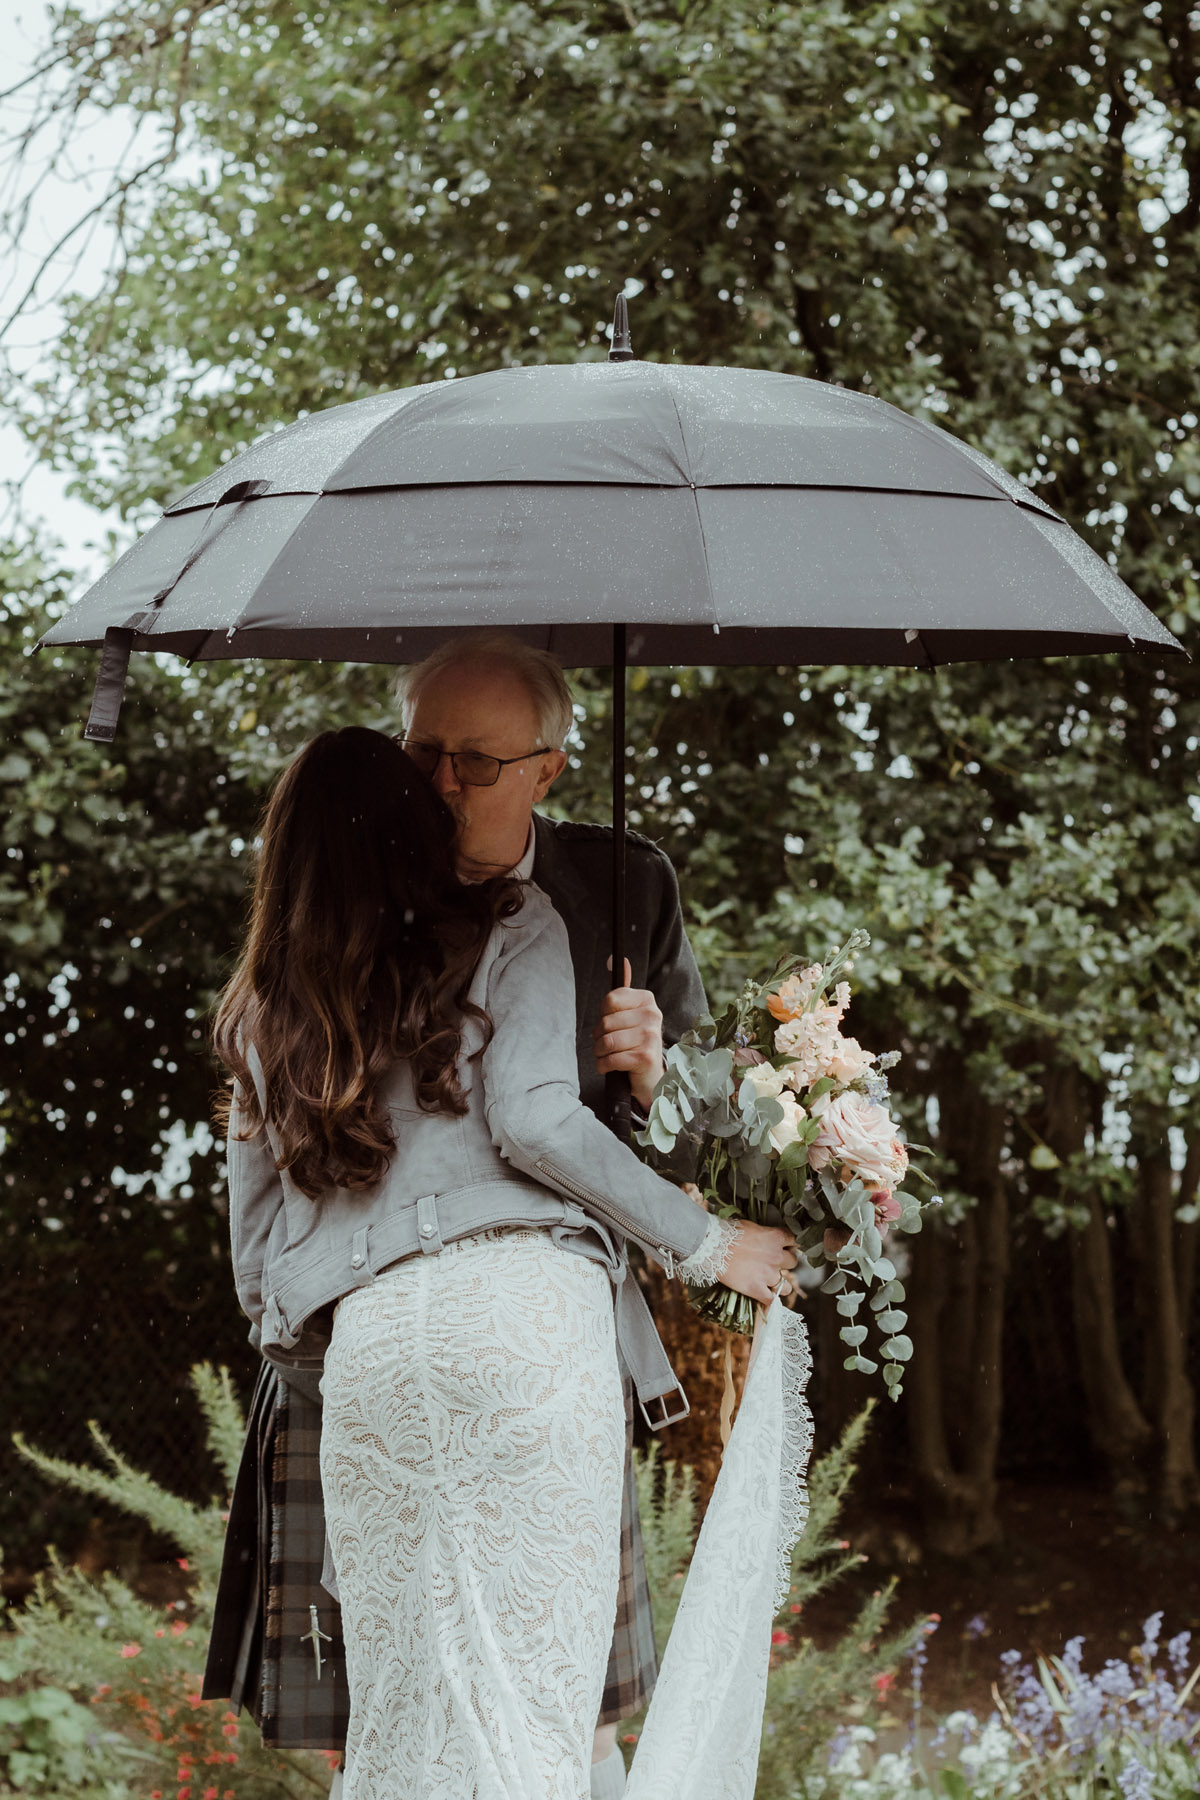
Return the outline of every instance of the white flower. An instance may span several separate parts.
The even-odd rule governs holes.
[[[786,1081],[786,1071],[776,1070],[768,1061],[753,1065],[745,1070],[739,1093],[739,1104],[743,1105],[752,1095],[756,1098],[768,1097],[775,1098],[781,1093]]]
[[[773,1148],[780,1153],[791,1144],[797,1141],[808,1117],[793,1094],[789,1092],[780,1092],[776,1097],[784,1112],[784,1118],[769,1130],[769,1140]]]
[[[977,1779],[997,1780],[1008,1768],[1014,1743],[999,1720],[993,1717],[986,1720],[976,1744],[964,1746],[959,1752],[959,1761],[964,1770]]]

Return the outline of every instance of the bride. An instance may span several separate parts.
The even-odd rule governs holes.
[[[402,750],[384,735],[352,727],[316,738],[286,770],[267,809],[246,944],[217,1014],[214,1043],[232,1078],[228,1125],[230,1217],[237,1294],[271,1359],[323,1371],[322,1481],[332,1567],[343,1610],[351,1701],[344,1800],[583,1800],[616,1603],[625,1430],[621,1363],[645,1403],[677,1386],[636,1281],[626,1277],[624,1238],[631,1235],[672,1274],[697,1282],[715,1278],[765,1304],[786,1286],[797,1253],[788,1232],[708,1218],[681,1190],[648,1169],[578,1101],[574,985],[564,924],[538,888],[506,878],[462,886],[454,873],[454,819]]]

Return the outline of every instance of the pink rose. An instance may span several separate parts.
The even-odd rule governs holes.
[[[868,1185],[890,1191],[902,1178],[907,1166],[907,1152],[896,1138],[894,1124],[886,1108],[871,1102],[854,1090],[831,1100],[821,1112],[821,1129],[809,1153],[809,1165],[817,1171],[831,1163],[845,1164]]]

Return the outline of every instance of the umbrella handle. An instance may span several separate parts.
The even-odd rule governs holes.
[[[612,809],[612,978],[615,985],[623,983],[626,936],[626,870],[625,777],[626,711],[626,626],[613,625],[613,667],[612,762],[613,776]],[[631,1136],[631,1088],[629,1074],[624,1071],[612,1071],[605,1074],[605,1119],[611,1130],[626,1143]]]

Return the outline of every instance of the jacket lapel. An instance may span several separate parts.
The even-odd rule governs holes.
[[[604,950],[600,942],[602,919],[597,917],[596,899],[559,843],[552,822],[534,813],[535,852],[532,879],[544,891],[566,925],[575,978],[578,1034],[586,1032],[590,1044],[591,1026],[599,1016],[601,1002],[608,989]]]

